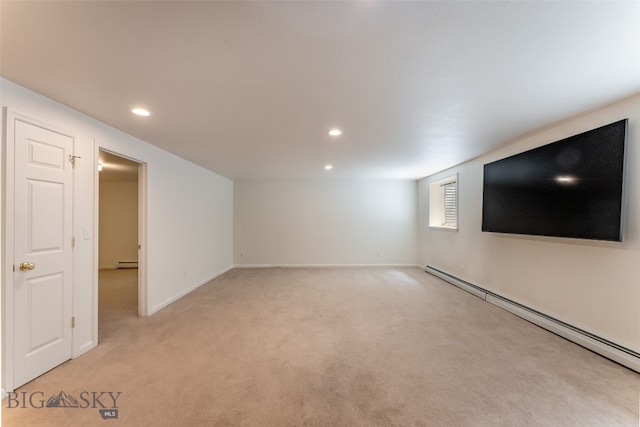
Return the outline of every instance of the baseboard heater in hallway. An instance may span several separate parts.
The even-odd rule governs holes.
[[[633,370],[640,373],[640,354],[634,351],[549,316],[478,286],[465,281],[438,269],[427,265],[425,271],[492,304],[502,308],[534,324],[586,348]]]
[[[118,261],[117,265],[117,269],[137,269],[138,267],[138,261]]]

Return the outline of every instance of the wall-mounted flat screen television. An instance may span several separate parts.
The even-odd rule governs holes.
[[[571,137],[484,165],[482,223],[482,231],[491,232],[562,237],[614,241],[622,241],[622,215],[625,147],[628,118]]]

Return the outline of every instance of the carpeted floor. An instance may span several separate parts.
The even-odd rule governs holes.
[[[147,319],[136,317],[135,284],[130,286],[136,270],[126,270],[101,277],[100,306],[100,344],[96,349],[53,370],[17,390],[20,394],[50,397],[65,392],[60,401],[79,403],[78,408],[8,408],[4,399],[2,420],[4,426],[111,426],[601,426],[639,426],[640,375],[535,326],[431,276],[417,268],[273,269],[234,269]],[[128,295],[126,299],[114,298],[114,293]]]

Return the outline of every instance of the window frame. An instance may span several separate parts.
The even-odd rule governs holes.
[[[429,228],[457,231],[459,226],[459,178],[457,173],[430,183],[429,186]]]

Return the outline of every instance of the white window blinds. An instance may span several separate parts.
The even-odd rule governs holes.
[[[453,181],[443,184],[442,183],[443,188],[444,198],[444,226],[457,228],[457,181]]]
[[[457,174],[429,183],[429,227],[434,228],[440,228],[454,230],[458,230],[458,175]]]

